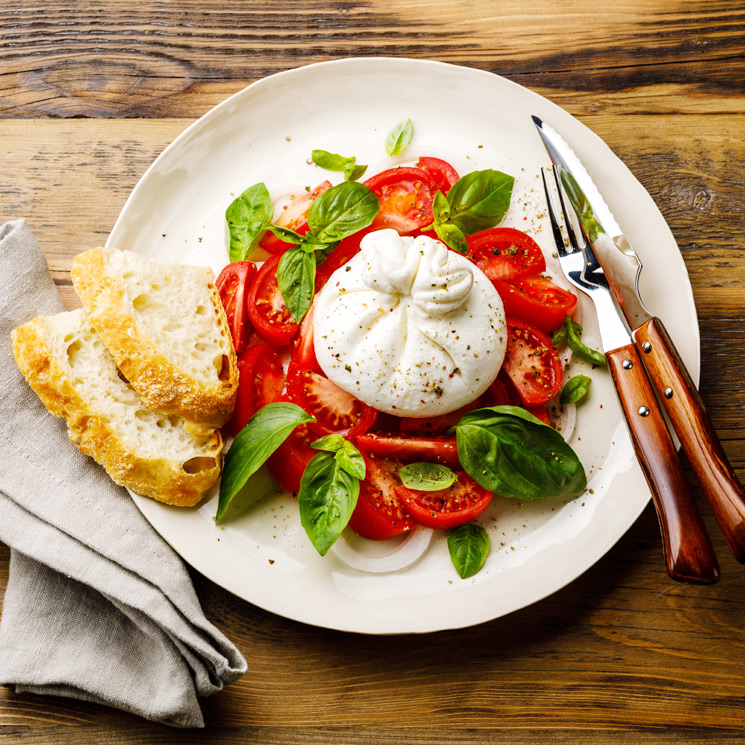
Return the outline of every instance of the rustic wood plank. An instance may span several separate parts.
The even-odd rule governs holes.
[[[578,0],[568,12],[549,0],[539,0],[527,6],[515,0],[501,3],[454,3],[449,0],[403,0],[393,5],[382,0],[348,2],[316,0],[267,4],[261,0],[225,0],[218,11],[194,0],[166,3],[55,6],[22,0],[0,11],[0,116],[185,117],[201,115],[227,96],[263,76],[301,65],[349,56],[396,56],[435,59],[497,72],[529,86],[579,114],[589,115],[613,108],[617,113],[743,112],[741,60],[745,47],[741,32],[745,9],[727,0],[715,0],[704,5],[684,0],[657,3],[638,1],[617,5]]]

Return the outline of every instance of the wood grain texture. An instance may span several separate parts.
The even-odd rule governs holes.
[[[653,196],[675,235],[690,275],[700,320],[702,352],[701,394],[729,458],[741,477],[745,472],[745,378],[743,374],[745,285],[745,101],[742,65],[745,48],[745,2],[724,0],[633,0],[623,3],[499,0],[303,0],[226,0],[218,5],[185,0],[147,2],[10,0],[0,6],[0,221],[26,215],[41,243],[68,308],[77,304],[67,274],[74,254],[104,241],[131,190],[155,156],[195,118],[254,80],[295,66],[349,56],[403,56],[441,60],[497,72],[548,97],[577,116],[609,144]],[[20,696],[0,686],[0,743],[199,743],[275,745],[541,743],[696,743],[745,742],[745,570],[733,560],[699,492],[695,492],[722,568],[722,580],[712,588],[672,584],[665,573],[655,512],[649,507],[625,537],[584,575],[546,600],[501,619],[469,629],[423,636],[369,637],[318,629],[278,618],[236,598],[193,571],[196,589],[207,615],[236,642],[249,661],[249,672],[237,683],[204,702],[207,730],[179,732],[101,706],[49,697]],[[0,544],[0,594],[8,583],[9,550]]]

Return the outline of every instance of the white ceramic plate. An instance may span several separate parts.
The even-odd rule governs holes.
[[[536,113],[562,134],[584,162],[645,264],[642,291],[651,310],[662,318],[694,378],[698,380],[699,346],[697,320],[689,280],[674,239],[649,194],[597,136],[560,108],[527,89],[489,73],[433,62],[383,58],[343,60],[309,66],[271,76],[236,94],[193,124],[160,155],[134,190],[110,236],[109,245],[136,250],[159,260],[211,265],[217,272],[227,261],[224,210],[247,186],[263,180],[275,198],[317,184],[330,174],[307,163],[313,148],[355,155],[371,175],[395,163],[412,161],[425,154],[447,158],[460,173],[494,167],[517,177],[512,204],[503,224],[529,230],[548,253],[552,250],[538,174],[548,160],[529,116]],[[143,514],[185,560],[216,583],[248,601],[283,616],[318,626],[367,633],[426,632],[477,624],[534,603],[568,583],[592,565],[623,535],[648,502],[649,492],[635,459],[607,373],[594,371],[591,398],[580,408],[573,443],[588,472],[589,490],[577,499],[521,503],[497,499],[482,521],[490,533],[492,550],[483,570],[470,580],[460,580],[450,563],[443,537],[439,535],[421,561],[406,571],[385,575],[362,574],[345,566],[334,556],[318,557],[299,524],[296,502],[290,495],[275,493],[267,477],[265,496],[221,528],[214,525],[215,498],[193,509],[175,509],[145,498],[134,497]],[[403,156],[393,160],[384,153],[384,138],[392,126],[411,116],[416,136]],[[585,338],[591,345],[600,346],[590,304],[583,298]]]

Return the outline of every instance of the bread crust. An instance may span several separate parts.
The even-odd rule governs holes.
[[[118,277],[109,270],[103,249],[99,247],[84,252],[75,257],[71,273],[74,288],[90,318],[91,323],[108,349],[120,370],[149,408],[165,414],[175,414],[189,423],[188,429],[194,434],[201,434],[224,425],[231,417],[235,405],[239,378],[236,357],[225,312],[216,289],[212,285],[210,294],[213,310],[221,332],[229,341],[227,368],[220,376],[225,379],[212,386],[202,384],[177,367],[169,358],[162,354],[140,326],[131,309],[124,301]]]
[[[12,343],[16,362],[20,370],[47,409],[56,416],[64,418],[67,424],[70,438],[77,448],[101,464],[114,482],[135,492],[172,505],[191,506],[197,503],[203,495],[219,478],[221,467],[222,438],[219,431],[214,431],[210,439],[208,459],[214,457],[214,466],[200,469],[195,465],[195,473],[189,473],[178,463],[162,458],[143,458],[127,446],[99,414],[82,397],[48,346],[42,318],[37,318],[12,331]]]

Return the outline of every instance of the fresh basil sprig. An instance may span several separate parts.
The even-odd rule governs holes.
[[[585,398],[589,391],[591,380],[588,376],[582,375],[576,375],[566,382],[562,390],[560,397],[560,404],[576,404]]]
[[[326,170],[338,172],[342,172],[346,181],[354,181],[361,177],[367,170],[367,165],[357,164],[354,156],[346,157],[323,150],[318,149],[312,151],[311,157],[313,162],[320,167]]]
[[[593,364],[599,366],[606,366],[607,364],[604,354],[585,345],[580,338],[582,331],[582,327],[567,315],[564,322],[554,333],[552,337],[554,347],[565,341],[572,351],[580,357]]]
[[[440,464],[425,462],[417,462],[402,467],[399,472],[399,476],[403,485],[408,488],[420,491],[436,491],[447,488],[456,482],[456,474],[448,467]]]
[[[490,541],[488,534],[484,528],[476,523],[468,523],[448,531],[447,544],[450,556],[454,566],[459,575],[463,580],[477,573],[483,566],[489,553]]]
[[[233,499],[247,481],[264,463],[273,452],[278,448],[298,425],[316,421],[300,407],[287,401],[267,404],[254,414],[236,437],[226,455],[221,482],[216,519],[222,517]]]
[[[273,217],[274,209],[269,193],[264,183],[260,182],[248,188],[228,206],[225,215],[230,234],[229,256],[231,263],[248,259],[271,221]]]
[[[466,472],[484,488],[506,497],[526,500],[541,499],[579,493],[587,487],[585,471],[577,455],[556,430],[545,424],[522,408],[510,406],[495,406],[466,413],[455,428],[458,456]]]
[[[465,236],[497,225],[503,218],[508,208],[514,183],[514,177],[492,169],[481,171],[474,171],[460,178],[451,188],[446,196],[436,196],[433,206],[434,221],[432,227],[440,239],[450,247],[464,254],[468,252]]]
[[[321,555],[325,555],[347,525],[356,505],[360,489],[360,480],[365,477],[364,458],[354,446],[339,435],[332,435],[313,442],[312,447],[322,450],[307,465],[301,480],[298,502],[301,523],[314,546]]]
[[[410,143],[413,133],[413,125],[411,119],[409,118],[395,125],[388,134],[385,141],[385,149],[388,155],[394,156],[402,153]]]

